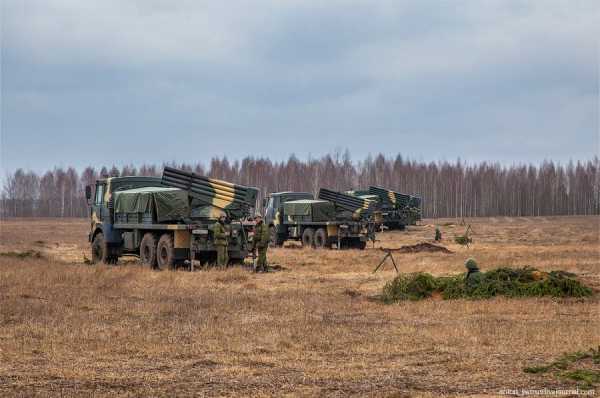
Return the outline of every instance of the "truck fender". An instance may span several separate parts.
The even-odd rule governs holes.
[[[90,233],[89,243],[93,242],[94,239],[98,233],[103,233],[103,231],[101,227],[97,227],[91,235]]]

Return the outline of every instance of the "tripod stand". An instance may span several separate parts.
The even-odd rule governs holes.
[[[394,249],[388,249],[382,248],[381,250],[385,252],[386,253],[382,260],[381,261],[374,270],[373,273],[376,273],[380,267],[384,264],[387,259],[390,258],[394,267],[396,271],[396,273],[399,273],[399,271],[396,264],[394,259],[392,253]]]

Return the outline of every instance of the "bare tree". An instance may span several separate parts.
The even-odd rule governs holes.
[[[543,216],[547,215],[600,214],[600,162],[597,156],[589,161],[570,162],[564,165],[549,161],[536,165],[526,164],[506,166],[496,163],[483,162],[470,165],[458,159],[454,162],[418,162],[399,155],[391,159],[379,154],[355,163],[351,160],[349,152],[337,150],[333,154],[302,161],[292,154],[286,161],[274,162],[269,159],[249,157],[231,162],[225,157],[211,159],[207,169],[201,163],[193,164],[170,162],[169,165],[213,177],[260,188],[262,194],[284,190],[316,192],[321,186],[341,191],[380,185],[405,193],[422,197],[423,214],[428,217],[520,216]],[[21,169],[6,175],[0,199],[0,209],[2,217],[13,216],[83,216],[88,213],[84,194],[84,186],[92,184],[97,177],[128,175],[159,176],[163,166],[143,165],[138,169],[130,164],[120,170],[113,166],[109,169],[102,167],[98,173],[89,166],[79,176],[75,169],[56,168],[39,176]]]

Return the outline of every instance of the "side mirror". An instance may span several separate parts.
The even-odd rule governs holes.
[[[87,201],[90,201],[92,194],[92,189],[90,185],[86,185],[85,190],[85,194]]]
[[[267,205],[267,198],[263,198],[262,201],[262,208],[265,209]]]

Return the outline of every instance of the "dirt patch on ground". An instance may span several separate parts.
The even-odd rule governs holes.
[[[393,249],[394,252],[401,253],[417,253],[426,252],[435,253],[439,252],[449,254],[454,253],[445,247],[426,242],[422,242],[417,244],[411,245],[406,245],[401,247],[397,249]]]

